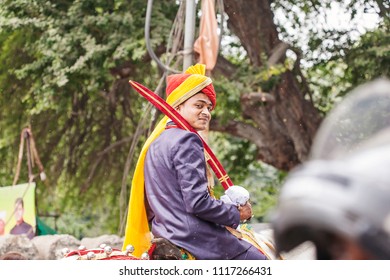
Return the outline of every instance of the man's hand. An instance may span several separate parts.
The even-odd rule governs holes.
[[[240,213],[240,220],[241,222],[245,222],[249,220],[252,216],[252,207],[249,201],[244,205],[240,205],[239,204],[238,209]]]

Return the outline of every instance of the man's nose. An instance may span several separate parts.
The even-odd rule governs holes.
[[[203,108],[201,113],[206,115],[210,115],[210,112],[206,106],[205,108]]]

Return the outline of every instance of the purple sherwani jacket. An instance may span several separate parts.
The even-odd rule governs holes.
[[[196,134],[177,128],[171,128],[163,132],[150,146],[146,155],[144,171],[145,179],[145,189],[148,208],[148,216],[152,226],[152,232],[155,237],[163,237],[174,244],[187,250],[198,259],[232,259],[252,246],[247,242],[239,239],[229,232],[224,226],[236,228],[239,223],[239,211],[234,205],[226,204],[211,197],[207,188],[206,165],[203,144]]]

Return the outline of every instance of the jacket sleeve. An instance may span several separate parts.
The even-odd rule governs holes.
[[[189,213],[193,214],[201,219],[221,225],[229,226],[235,228],[238,226],[240,218],[239,211],[234,205],[226,204],[220,200],[216,200],[210,196],[207,186],[206,167],[206,163],[203,145],[201,141],[197,135],[193,133],[186,133],[179,141],[173,150],[171,155],[185,205],[185,211]]]

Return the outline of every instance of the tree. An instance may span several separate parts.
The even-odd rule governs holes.
[[[225,0],[225,10],[228,16],[228,27],[234,36],[238,36],[238,44],[247,52],[244,60],[238,67],[222,56],[219,57],[216,72],[226,76],[231,80],[241,81],[240,93],[232,93],[232,88],[227,95],[233,95],[241,102],[237,105],[223,104],[241,111],[240,118],[228,121],[217,119],[212,122],[211,129],[227,133],[248,140],[257,146],[257,159],[269,164],[280,170],[288,171],[307,159],[312,141],[323,116],[335,101],[328,97],[335,95],[334,72],[328,73],[325,79],[313,73],[324,67],[329,68],[332,64],[342,70],[348,67],[339,80],[338,91],[341,96],[353,87],[369,79],[388,74],[388,67],[384,66],[388,61],[388,35],[389,5],[382,1],[351,1],[340,7],[346,9],[350,14],[351,19],[363,11],[377,14],[383,18],[382,31],[378,30],[362,39],[361,46],[356,48],[356,40],[350,35],[357,32],[351,26],[346,30],[322,29],[319,33],[320,26],[314,22],[304,22],[310,13],[316,18],[333,5],[332,1],[267,1],[235,1]],[[307,52],[302,50],[302,43],[295,41],[282,25],[277,25],[274,12],[277,8],[281,9],[298,34],[301,30],[308,30],[309,43]],[[312,60],[313,66],[308,74],[306,69],[302,69],[301,59]],[[316,87],[315,79],[328,80],[331,87]],[[327,54],[327,60],[316,59],[312,54],[316,52]],[[376,69],[374,74],[362,75],[366,68]],[[295,62],[285,55],[287,51],[294,52]],[[381,47],[374,47],[379,43]],[[370,48],[366,45],[374,45]]]
[[[241,3],[237,1],[225,1],[225,10],[229,17],[228,24],[229,29],[238,37],[248,56],[249,67],[244,75],[250,76],[245,79],[246,92],[240,94],[242,117],[240,121],[235,120],[223,123],[216,120],[211,124],[211,129],[226,132],[242,138],[247,139],[258,147],[257,158],[279,169],[287,171],[303,161],[307,158],[312,140],[321,119],[319,112],[309,100],[305,99],[310,93],[304,82],[299,82],[294,71],[299,73],[299,64],[290,69],[286,63],[286,50],[290,47],[280,40],[271,6],[271,1],[256,1],[252,0]],[[217,66],[225,68],[228,61],[221,59]],[[230,78],[235,74],[230,72]],[[227,68],[234,69],[234,65]]]

